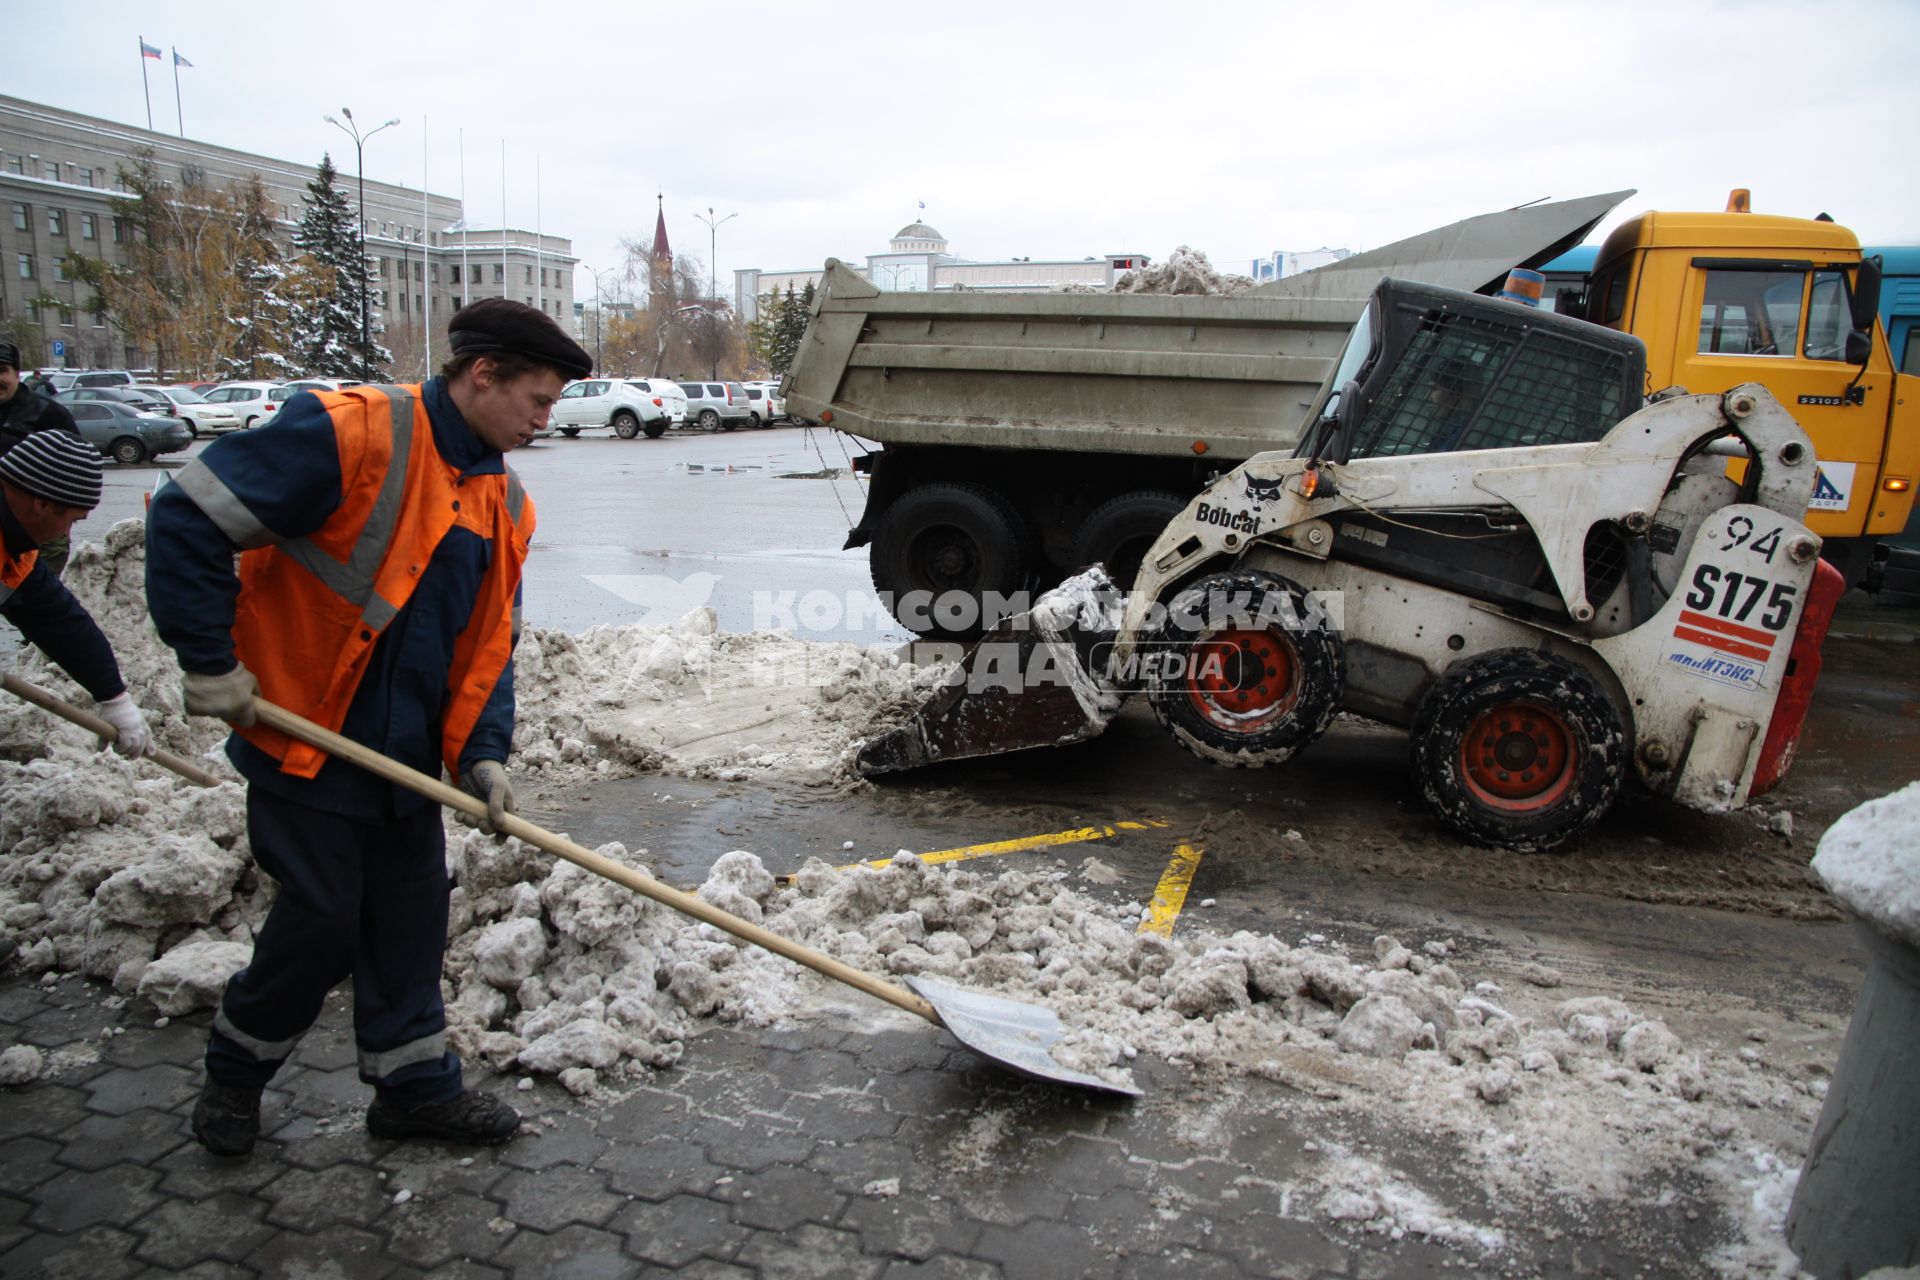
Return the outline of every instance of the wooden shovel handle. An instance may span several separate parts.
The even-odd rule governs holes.
[[[939,1025],[943,1025],[932,1004],[911,992],[781,936],[658,881],[510,813],[498,829],[671,908]],[[256,698],[253,705],[259,722],[475,819],[488,817],[487,805],[475,796],[393,760],[361,744],[334,733],[264,699]]]
[[[117,739],[118,730],[105,720],[64,702],[43,690],[9,673],[0,674],[0,687],[28,702],[65,719],[109,741]],[[164,750],[155,749],[149,759],[203,787],[218,786],[222,780],[194,763]]]

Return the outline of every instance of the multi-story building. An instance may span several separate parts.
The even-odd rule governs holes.
[[[1146,254],[1116,253],[1072,259],[1042,260],[1015,258],[998,261],[972,261],[947,253],[949,242],[934,228],[918,220],[895,232],[887,252],[867,255],[865,266],[853,268],[884,291],[977,290],[987,292],[1042,292],[1066,286],[1079,286],[1101,291],[1110,290],[1119,276],[1150,264]],[[757,318],[758,298],[773,293],[783,294],[791,287],[797,294],[824,275],[824,261],[821,267],[777,270],[753,268],[735,270],[735,309],[747,322]]]
[[[1248,275],[1258,283],[1267,282],[1295,275],[1343,260],[1351,256],[1352,251],[1344,248],[1323,247],[1312,251],[1273,251],[1268,257],[1252,260]]]
[[[162,178],[175,184],[190,177],[216,188],[257,175],[265,188],[278,227],[289,242],[305,208],[304,197],[317,167],[248,153],[0,95],[0,324],[19,318],[41,327],[46,350],[25,355],[41,367],[147,366],[153,354],[91,309],[91,290],[71,279],[65,260],[77,253],[123,262],[130,229],[113,206],[124,190],[118,175],[143,150],[150,152]],[[574,255],[568,238],[525,230],[468,226],[458,198],[368,180],[364,183],[366,248],[372,263],[373,303],[399,377],[419,374],[429,347],[443,355],[445,321],[459,305],[476,298],[502,295],[542,308],[564,323],[573,316]],[[350,205],[359,206],[361,185],[349,153],[338,182]]]

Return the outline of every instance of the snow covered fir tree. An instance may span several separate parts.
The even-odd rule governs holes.
[[[362,342],[363,320],[369,313],[371,273],[347,198],[335,187],[336,171],[329,154],[324,154],[315,179],[307,186],[306,209],[293,237],[296,256],[288,283],[290,310],[288,336],[292,358],[312,376],[375,380],[384,376],[392,355],[376,341],[380,327],[369,325],[364,346]]]

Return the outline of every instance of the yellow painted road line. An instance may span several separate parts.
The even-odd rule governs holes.
[[[1155,818],[1139,821],[1125,821],[924,853],[917,855],[924,863],[938,864],[1062,846],[1112,838],[1127,832],[1163,829],[1169,826],[1168,822]],[[842,865],[836,870],[847,871],[861,868],[884,869],[894,860],[889,857]],[[782,881],[791,881],[792,876],[783,876]]]
[[[1136,933],[1170,936],[1204,852],[1203,846],[1182,844],[1177,846],[1172,859],[1158,882],[1147,918],[1140,923]]]

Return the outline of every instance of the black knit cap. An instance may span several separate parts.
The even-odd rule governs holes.
[[[102,492],[102,457],[92,445],[70,431],[54,429],[31,433],[0,457],[0,477],[27,493],[69,507],[92,509],[99,504]]]
[[[503,298],[485,298],[469,304],[454,315],[449,326],[449,341],[455,357],[473,354],[515,354],[546,364],[571,378],[586,377],[592,370],[592,358],[583,348],[570,339],[551,316],[535,308]]]

